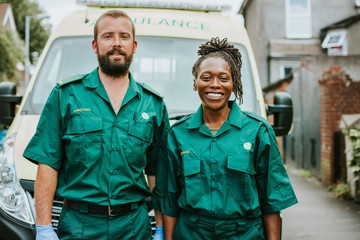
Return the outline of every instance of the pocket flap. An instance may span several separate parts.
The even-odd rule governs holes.
[[[200,173],[200,159],[184,159],[183,163],[184,169],[184,176],[189,176],[195,174]]]
[[[68,120],[67,133],[70,134],[77,134],[98,131],[102,130],[102,119],[101,117],[89,116],[76,116]]]
[[[244,152],[244,153],[240,155],[230,156],[227,157],[227,168],[233,170],[239,171],[248,174],[253,175],[256,173],[248,152]]]
[[[135,126],[134,122],[130,122],[129,127],[128,133],[131,135],[143,140],[144,141],[151,143],[153,142],[153,128],[150,124],[142,122],[137,122]]]

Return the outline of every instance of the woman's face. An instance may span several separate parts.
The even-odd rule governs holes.
[[[200,98],[204,107],[214,111],[219,111],[223,109],[228,108],[228,101],[230,97],[233,90],[233,84],[231,72],[230,68],[228,64],[223,58],[217,57],[211,57],[204,60],[199,67],[198,74],[194,82],[194,90],[197,90]]]

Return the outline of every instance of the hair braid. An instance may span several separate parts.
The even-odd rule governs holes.
[[[192,69],[192,73],[195,78],[197,78],[199,68],[202,62],[206,59],[212,57],[220,57],[224,59],[228,64],[231,70],[233,85],[233,91],[236,99],[239,99],[239,102],[242,103],[243,92],[241,80],[241,68],[242,64],[241,59],[241,55],[238,49],[234,47],[234,45],[228,43],[226,38],[220,41],[219,37],[216,37],[205,43],[200,46],[198,51],[199,59],[195,63]]]

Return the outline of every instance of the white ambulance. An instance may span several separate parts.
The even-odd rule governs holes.
[[[251,45],[246,31],[242,23],[238,18],[224,12],[229,6],[212,4],[167,1],[171,3],[151,1],[89,0],[78,0],[78,3],[84,3],[89,6],[84,10],[80,10],[66,16],[54,31],[48,41],[43,51],[25,94],[15,116],[14,105],[20,103],[19,97],[14,95],[14,86],[8,83],[0,83],[0,124],[11,124],[0,151],[0,239],[34,239],[35,233],[34,227],[35,221],[34,201],[33,196],[37,166],[22,157],[24,150],[35,131],[42,110],[50,92],[57,82],[66,77],[79,73],[84,74],[93,70],[98,64],[96,56],[93,52],[91,45],[94,23],[101,14],[111,8],[123,9],[134,21],[136,28],[136,38],[138,46],[131,68],[135,80],[146,83],[162,94],[168,109],[170,119],[175,120],[196,111],[200,103],[198,96],[192,89],[193,78],[191,72],[192,66],[196,60],[199,46],[214,37],[226,38],[240,50],[242,57],[242,79],[244,94],[242,109],[256,113],[266,118],[266,108],[263,98],[257,69]],[[275,101],[278,105],[271,108],[275,115],[275,124],[274,128],[279,136],[288,133],[292,120],[292,111],[290,98],[285,95],[275,96]],[[55,200],[53,210],[53,224],[56,228],[62,204],[60,200]]]

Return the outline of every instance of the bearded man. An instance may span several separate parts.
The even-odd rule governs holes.
[[[39,164],[35,186],[35,194],[37,239],[109,239],[151,239],[151,227],[147,209],[144,199],[150,196],[155,177],[157,159],[169,125],[167,110],[162,98],[149,87],[134,80],[129,70],[137,46],[134,23],[124,11],[112,10],[100,16],[94,27],[94,39],[92,43],[93,50],[97,55],[99,66],[89,74],[72,76],[58,83],[52,91],[43,110],[36,132],[24,152],[24,157]],[[52,227],[51,220],[52,205],[55,194],[65,199],[60,218],[57,236]],[[144,172],[149,176],[150,189],[147,183]]]

